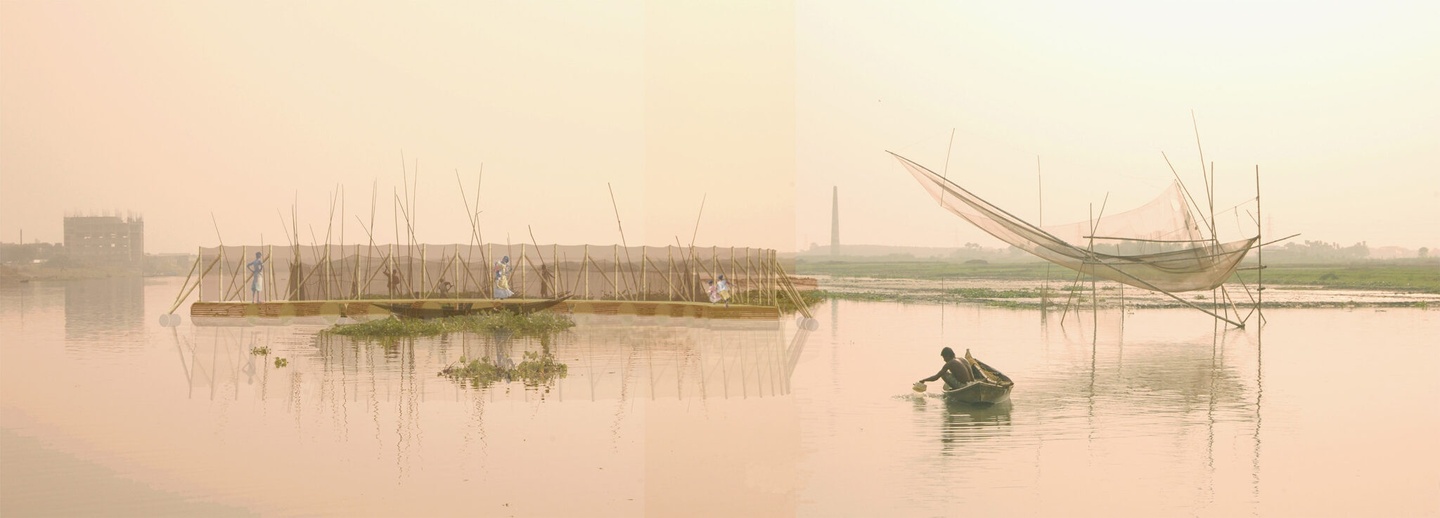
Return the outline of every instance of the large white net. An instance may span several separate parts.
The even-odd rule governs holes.
[[[1223,243],[1203,238],[1178,187],[1173,185],[1154,200],[1138,208],[1113,215],[1102,215],[1096,223],[1084,222],[1041,228],[1024,221],[911,160],[891,153],[940,205],[999,239],[1058,265],[1086,274],[1153,291],[1178,292],[1214,289],[1228,280],[1258,237]]]

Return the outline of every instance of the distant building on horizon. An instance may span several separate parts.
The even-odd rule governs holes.
[[[144,219],[136,216],[65,216],[64,221],[64,246],[68,257],[72,263],[138,271],[142,269],[144,262]]]
[[[840,241],[839,234],[838,192],[838,186],[832,186],[832,227],[830,249],[830,254],[833,256],[839,254]]]

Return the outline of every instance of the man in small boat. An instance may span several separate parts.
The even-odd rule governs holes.
[[[944,346],[940,353],[945,363],[941,370],[936,375],[920,380],[919,384],[943,379],[947,389],[954,389],[962,387],[975,379],[970,368],[965,362],[957,359],[953,349]]]

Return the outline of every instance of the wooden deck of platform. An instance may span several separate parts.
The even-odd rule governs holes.
[[[392,312],[377,304],[409,304],[417,302],[432,303],[438,306],[444,304],[465,304],[497,305],[503,307],[541,302],[541,299],[508,299],[501,301],[489,299],[366,299],[368,300],[278,301],[257,303],[241,302],[194,302],[190,308],[190,317],[197,323],[214,322],[218,323],[238,319],[273,319],[282,322],[296,320],[330,324],[341,318],[362,321],[388,317]],[[571,299],[545,311],[582,314],[686,317],[714,319],[777,320],[781,317],[778,307],[732,304],[728,307],[718,304],[682,301],[575,300]]]

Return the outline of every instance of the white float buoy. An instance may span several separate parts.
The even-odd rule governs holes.
[[[800,327],[808,331],[814,331],[818,329],[819,325],[818,320],[811,318],[802,317],[800,324]]]

